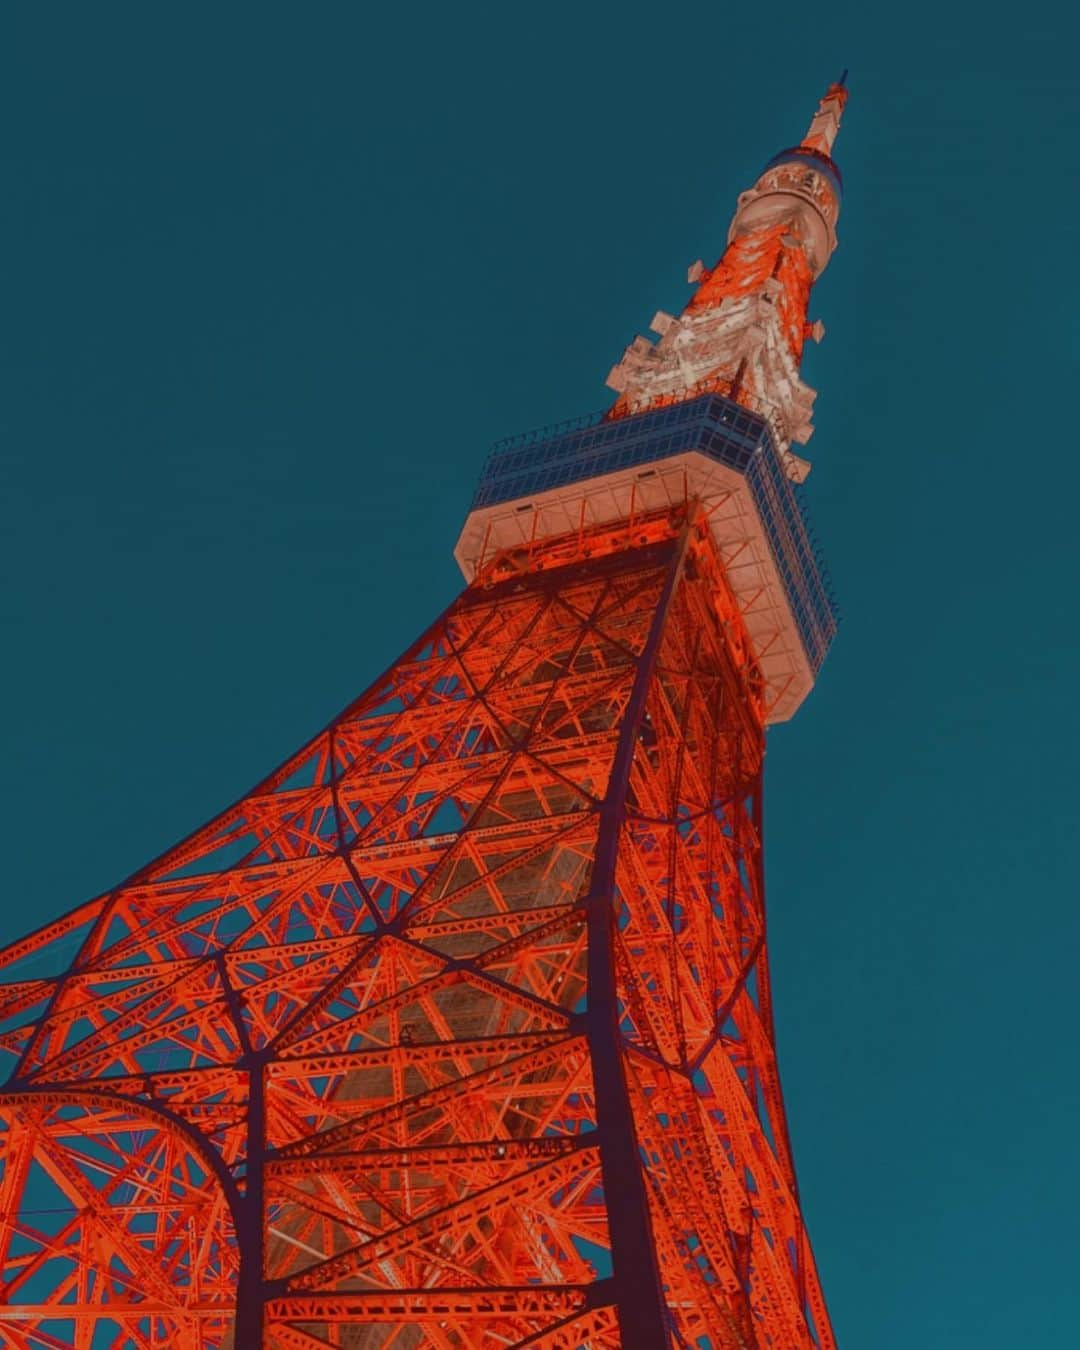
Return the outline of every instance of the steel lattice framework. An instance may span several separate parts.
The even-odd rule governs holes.
[[[607,521],[583,505],[577,529],[552,533],[534,506],[529,544],[490,546],[461,597],[362,697],[244,798],[117,888],[0,952],[0,1054],[8,1064],[0,1108],[0,1342],[9,1347],[395,1347],[714,1347],[834,1346],[801,1214],[776,1067],[762,888],[761,776],[765,726],[779,697],[736,574],[741,547],[717,527],[740,492],[733,482],[706,490],[685,470],[678,499],[617,508]]]

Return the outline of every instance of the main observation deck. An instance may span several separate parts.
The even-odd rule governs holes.
[[[769,722],[787,721],[809,691],[836,632],[836,612],[825,569],[810,531],[802,486],[789,477],[767,421],[713,392],[671,406],[609,421],[600,413],[496,442],[487,461],[454,555],[469,582],[486,556],[594,524],[608,523],[696,498],[704,506],[768,688]]]

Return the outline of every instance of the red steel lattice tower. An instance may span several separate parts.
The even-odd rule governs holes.
[[[7,1065],[0,1101],[0,1341],[7,1347],[395,1347],[825,1348],[835,1345],[801,1215],[776,1067],[762,887],[761,776],[765,725],[789,718],[810,688],[836,625],[799,500],[813,393],[799,378],[810,288],[833,252],[841,183],[830,153],[847,92],[830,87],[802,143],[776,156],[738,206],[720,263],[690,270],[697,289],[680,316],[656,315],[657,342],[636,339],[608,378],[619,397],[608,413],[498,445],[490,458],[456,551],[468,588],[371,689],[245,797],[126,882],[0,952],[0,1053]]]

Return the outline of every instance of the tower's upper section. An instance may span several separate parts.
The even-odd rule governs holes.
[[[739,197],[723,257],[710,271],[698,262],[689,271],[696,290],[678,317],[659,312],[651,323],[659,339],[635,338],[607,380],[620,396],[606,413],[514,439],[494,447],[455,551],[466,578],[489,582],[544,565],[545,540],[585,539],[589,529],[626,521],[630,540],[642,515],[695,509],[712,535],[762,677],[769,722],[786,721],[809,692],[835,632],[836,621],[827,583],[806,521],[800,486],[811,466],[791,452],[791,444],[809,439],[814,392],[799,377],[804,341],[823,336],[823,325],[808,321],[809,292],[835,249],[842,179],[830,155],[848,92],[842,81],[828,88],[802,142],[771,159],[754,185]]]
[[[675,402],[706,391],[719,392],[765,417],[784,453],[793,441],[804,444],[812,434],[811,415],[815,392],[800,379],[799,369],[806,338],[822,339],[823,324],[808,322],[809,291],[834,252],[842,189],[840,172],[830,156],[848,92],[841,81],[829,87],[801,143],[772,157],[753,187],[740,195],[723,256],[711,270],[696,262],[687,276],[698,288],[678,318],[660,311],[651,322],[659,340],[635,338],[607,379],[620,395],[610,415],[616,417]],[[790,471],[804,477],[810,466],[792,457]]]
[[[837,244],[835,229],[842,196],[842,177],[831,156],[848,92],[842,82],[829,87],[801,143],[780,152],[770,160],[752,189],[741,194],[729,232],[729,243],[782,222],[800,242],[815,279],[823,271]],[[705,284],[691,303],[703,303],[708,288]]]

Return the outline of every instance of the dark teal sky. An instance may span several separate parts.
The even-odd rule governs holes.
[[[798,139],[827,82],[850,65],[851,102],[836,153],[848,183],[839,250],[812,303],[829,332],[806,365],[819,394],[811,503],[845,616],[840,638],[797,722],[771,735],[768,775],[770,922],[781,1058],[804,1199],[838,1334],[844,1350],[982,1350],[1072,1343],[1077,1317],[1076,847],[1078,715],[1076,386],[1080,24],[1061,6],[753,6],[612,4],[370,11],[362,5],[23,6],[5,13],[0,39],[4,280],[0,300],[0,617],[5,635],[2,932],[6,939],[107,887],[234,798],[361,690],[443,606],[459,586],[450,551],[490,439],[605,405],[604,375],[656,309],[682,306],[687,263],[719,253],[734,200],[772,153]]]

